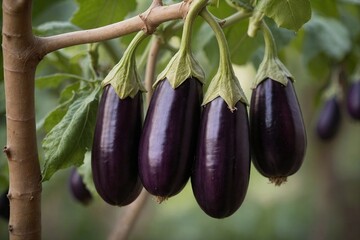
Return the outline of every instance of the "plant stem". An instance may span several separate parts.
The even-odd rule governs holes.
[[[145,87],[147,91],[146,98],[146,104],[148,107],[153,92],[153,88],[152,87],[154,80],[155,77],[156,63],[157,58],[162,42],[161,38],[155,36],[152,41],[147,61],[145,76]]]
[[[97,28],[87,30],[83,30],[47,37],[36,37],[41,46],[40,53],[42,57],[49,53],[62,48],[81,44],[99,42],[115,38],[135,32],[136,32],[142,29],[146,29],[149,27],[154,28],[161,23],[172,20],[183,18],[187,13],[189,5],[185,2],[174,4],[167,6],[156,6],[137,16],[124,20],[120,22]]]
[[[224,24],[221,24],[221,27],[224,28],[228,27],[240,21],[250,17],[253,14],[250,12],[237,12],[235,13],[224,19],[223,18]]]
[[[127,56],[131,57],[135,59],[134,57],[134,53],[141,42],[143,40],[148,36],[145,32],[142,31],[138,32],[132,40],[129,45],[126,49],[122,57]]]
[[[262,27],[264,36],[265,44],[265,51],[264,58],[269,59],[273,58],[277,58],[277,52],[276,43],[274,38],[269,27],[268,26],[263,19],[262,23]]]
[[[23,1],[3,0],[3,37],[2,42],[3,52],[6,107],[7,144],[4,150],[8,160],[9,170],[9,191],[8,196],[10,203],[9,236],[11,240],[23,239],[30,240],[36,240],[41,239],[41,179],[36,140],[36,134],[34,92],[34,79],[36,67],[39,61],[38,55],[34,51],[36,43],[32,34],[31,18],[32,8],[32,1]]]
[[[222,71],[231,71],[233,74],[233,68],[231,67],[230,52],[228,46],[227,41],[222,29],[219,24],[214,17],[209,13],[207,9],[204,9],[200,14],[208,23],[213,30],[214,32],[219,45],[219,53],[220,57],[219,68]]]
[[[194,0],[190,7],[190,9],[186,17],[183,30],[180,46],[180,50],[179,51],[191,52],[191,38],[193,22],[198,15],[201,10],[205,7],[208,1],[209,0]]]
[[[128,239],[128,237],[135,224],[138,217],[141,211],[145,206],[148,199],[149,199],[149,195],[147,191],[143,189],[138,198],[131,204],[125,208],[125,211],[116,224],[116,227],[109,237],[109,240],[123,240]]]

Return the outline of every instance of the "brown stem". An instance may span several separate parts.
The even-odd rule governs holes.
[[[39,60],[36,50],[37,42],[32,34],[31,19],[31,10],[32,1],[23,1],[3,0],[3,51],[6,107],[7,139],[6,154],[9,166],[9,177],[10,183],[8,196],[10,203],[9,235],[11,240],[20,239],[25,239],[29,240],[41,238],[41,180],[37,149],[36,138],[34,96],[34,80],[35,70]]]
[[[83,30],[47,37],[38,38],[41,43],[41,54],[42,56],[59,49],[71,46],[88,43],[98,42],[126,35],[143,29],[145,31],[152,33],[157,26],[162,23],[171,20],[184,18],[188,11],[189,3],[185,2],[179,3],[167,6],[153,5],[145,12],[137,16],[112,24],[106,26],[93,29]]]
[[[154,81],[155,76],[156,64],[156,60],[162,43],[162,39],[159,37],[155,37],[153,40],[148,57],[145,75],[145,87],[147,91],[146,98],[147,105],[149,105],[153,90],[152,86]]]
[[[127,239],[141,211],[149,198],[149,194],[148,193],[144,188],[141,193],[135,202],[134,202],[126,208],[124,213],[120,217],[118,221],[115,226],[117,226],[116,227],[109,237],[109,240],[120,240]]]

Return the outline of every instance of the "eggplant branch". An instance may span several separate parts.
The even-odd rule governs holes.
[[[162,44],[162,39],[159,37],[155,36],[152,41],[147,61],[145,76],[145,87],[147,91],[146,98],[146,103],[148,107],[153,91],[153,90],[152,86],[154,82],[156,66],[156,62],[159,51]]]
[[[160,24],[167,21],[185,18],[189,8],[189,3],[184,1],[183,2],[167,6],[162,6],[159,1],[154,1],[147,11],[139,15],[116,23],[101,27],[87,30],[82,30],[46,37],[36,37],[40,51],[40,58],[51,52],[67,47],[82,44],[99,42],[123,36],[141,30],[143,30],[148,33],[152,33],[156,28]]]

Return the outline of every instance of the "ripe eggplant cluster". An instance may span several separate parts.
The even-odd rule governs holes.
[[[254,165],[265,176],[279,186],[288,176],[295,173],[301,166],[305,152],[306,144],[305,130],[300,109],[291,79],[286,79],[287,84],[263,78],[254,90],[251,102],[250,124],[247,109],[247,101],[231,66],[230,55],[225,36],[215,18],[206,11],[200,13],[214,30],[221,50],[221,59],[218,71],[210,82],[203,100],[202,85],[205,76],[186,44],[190,41],[183,41],[178,53],[173,56],[168,65],[159,76],[155,84],[155,89],[142,127],[142,114],[141,93],[131,97],[119,98],[119,93],[114,90],[111,84],[106,85],[100,104],[96,126],[92,152],[92,165],[95,187],[102,198],[110,204],[121,206],[127,205],[136,199],[142,187],[157,197],[160,202],[179,193],[190,179],[195,198],[202,210],[211,217],[218,218],[228,217],[238,209],[244,200],[249,183],[251,156],[251,144]],[[189,40],[191,18],[186,19],[183,38]],[[266,69],[283,66],[274,58],[272,63],[266,63]]]

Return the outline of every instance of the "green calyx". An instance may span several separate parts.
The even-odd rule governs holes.
[[[219,6],[219,4],[220,0],[209,0],[209,5],[212,6],[216,7],[217,9]]]
[[[141,79],[138,73],[135,58],[135,51],[137,47],[148,35],[142,31],[137,34],[129,45],[120,61],[115,65],[102,82],[103,87],[109,84],[111,84],[118,96],[122,99],[129,97],[134,98],[140,90],[141,91],[146,92],[145,88],[142,83]]]
[[[280,60],[277,55],[277,51],[275,41],[271,32],[267,25],[263,22],[262,27],[264,35],[265,45],[265,52],[263,60],[259,67],[255,78],[255,82],[253,87],[254,89],[258,85],[263,81],[269,78],[282,84],[286,86],[290,78],[293,82],[294,79],[290,72]]]
[[[211,81],[207,90],[204,97],[203,104],[204,105],[210,102],[215,98],[220,97],[224,99],[228,106],[231,111],[237,110],[235,106],[238,101],[240,101],[248,105],[248,102],[244,93],[236,76],[235,75],[230,58],[230,54],[227,42],[224,34],[221,27],[213,16],[205,9],[201,13],[201,15],[208,23],[214,32],[219,45],[220,59],[219,67],[217,72],[214,77]]]
[[[205,94],[202,105],[205,105],[213,100],[218,97],[222,97],[227,104],[229,109],[232,111],[236,110],[235,104],[240,101],[248,105],[248,102],[245,95],[235,74],[231,71],[223,71],[219,70],[215,75],[211,81],[209,86]]]
[[[340,67],[336,67],[332,70],[330,78],[330,84],[325,91],[322,96],[323,99],[329,99],[335,96],[339,98],[340,99],[344,97],[343,95],[342,88],[340,81],[341,81],[340,78],[341,69]]]
[[[157,83],[162,80],[167,79],[170,83],[170,84],[174,89],[181,85],[185,80],[191,77],[197,78],[201,82],[203,82],[205,78],[205,75],[200,65],[195,59],[192,54],[190,46],[191,40],[192,27],[195,19],[198,15],[201,10],[208,4],[209,0],[193,0],[190,6],[190,8],[185,20],[182,37],[179,50],[170,61],[166,68],[159,74],[156,81],[153,86],[156,87]]]
[[[201,82],[203,82],[205,78],[205,75],[201,67],[192,55],[191,52],[185,51],[178,51],[174,56],[164,70],[159,74],[155,83],[154,84],[154,88],[158,82],[166,78],[170,83],[170,84],[174,89],[181,85],[187,78],[193,77],[197,79]]]

